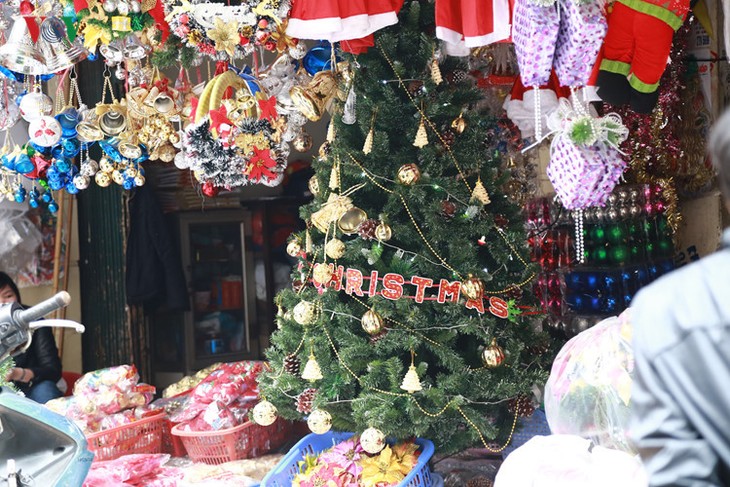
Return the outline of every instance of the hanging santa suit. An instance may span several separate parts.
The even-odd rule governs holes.
[[[450,54],[459,55],[467,55],[470,48],[483,46],[509,39],[511,28],[511,0],[436,0],[436,36],[446,42],[446,49]]]
[[[292,0],[286,35],[301,39],[327,40],[333,42],[348,40],[358,40],[368,36],[378,30],[397,23],[398,19],[397,15],[404,0]]]

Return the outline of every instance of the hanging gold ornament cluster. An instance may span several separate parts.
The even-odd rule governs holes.
[[[254,422],[262,426],[268,426],[274,423],[277,418],[277,408],[270,402],[264,399],[254,406],[252,413],[252,415]]]
[[[397,178],[398,182],[404,185],[408,186],[415,185],[420,179],[421,175],[420,170],[416,164],[412,163],[408,163],[401,166],[397,173]]]
[[[313,352],[311,351],[307,362],[301,375],[302,379],[312,382],[323,379],[322,371],[315,357]]]
[[[354,207],[351,199],[346,196],[336,194],[333,192],[329,194],[328,199],[318,210],[311,215],[311,222],[321,233],[326,233],[332,223],[336,222],[351,209]]]
[[[375,335],[381,332],[384,326],[384,322],[382,316],[372,309],[370,309],[363,315],[361,319],[361,323],[363,330],[367,333],[371,335]]]
[[[316,321],[316,307],[314,303],[307,301],[300,301],[293,309],[293,317],[295,321],[301,325],[306,326],[311,324]]]
[[[318,409],[311,412],[307,420],[307,424],[309,428],[313,433],[318,434],[324,434],[331,430],[332,422],[332,418],[329,412],[322,410]]]
[[[470,201],[477,201],[484,205],[488,205],[491,201],[488,193],[480,178],[479,178],[476,183],[472,192]]]
[[[360,437],[360,443],[364,451],[371,454],[378,454],[385,446],[385,436],[383,432],[378,429],[370,427],[363,431]]]
[[[473,300],[478,300],[483,298],[484,292],[484,284],[482,280],[473,276],[469,275],[469,277],[461,283],[461,291],[468,299]]]
[[[504,350],[497,344],[496,339],[492,339],[490,345],[483,350],[481,357],[483,363],[485,367],[493,368],[497,367],[503,363],[505,357]]]

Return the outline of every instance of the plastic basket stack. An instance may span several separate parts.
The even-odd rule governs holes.
[[[87,435],[88,447],[95,454],[94,461],[113,460],[123,455],[143,453],[153,454],[162,452],[162,440],[163,424],[166,417],[165,412],[157,415],[146,418],[124,425]]]
[[[298,472],[298,462],[304,459],[305,455],[319,453],[353,436],[353,433],[341,432],[329,432],[322,435],[310,434],[300,440],[268,475],[262,480],[261,487],[290,487],[294,478]],[[431,441],[419,438],[414,442],[420,447],[421,453],[415,467],[397,487],[436,487],[429,468],[428,463],[434,452],[434,446]]]
[[[235,427],[218,431],[207,431],[203,432],[185,431],[178,425],[172,428],[172,436],[180,439],[191,460],[205,463],[211,465],[217,465],[231,461],[261,456],[282,446],[290,436],[292,429],[292,423],[279,418],[273,425],[265,427],[249,421]]]

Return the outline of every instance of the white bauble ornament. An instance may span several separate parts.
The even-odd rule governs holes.
[[[253,420],[258,424],[262,426],[268,426],[274,423],[277,418],[277,408],[270,402],[266,400],[263,400],[254,407],[252,412]]]
[[[360,439],[360,443],[365,451],[368,453],[373,454],[379,453],[385,446],[385,436],[383,432],[375,428],[371,427],[362,432]]]
[[[51,114],[53,109],[53,103],[50,97],[42,93],[39,89],[36,90],[23,96],[19,104],[20,114],[23,119],[29,122],[31,122],[43,116],[47,116]]]
[[[295,321],[301,325],[305,325],[304,326],[312,324],[316,318],[316,309],[314,303],[306,301],[302,301],[293,308],[293,316]]]
[[[308,426],[313,433],[318,434],[324,434],[331,430],[332,422],[331,414],[326,411],[317,409],[311,412],[307,420]]]
[[[46,116],[42,116],[30,122],[28,129],[29,137],[30,141],[39,146],[44,147],[51,147],[59,142],[62,134],[62,130],[59,122],[54,117]]]

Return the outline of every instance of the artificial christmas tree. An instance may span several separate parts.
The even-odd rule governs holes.
[[[489,447],[508,441],[520,411],[509,406],[544,381],[551,356],[545,351],[546,335],[536,332],[524,312],[531,303],[510,301],[520,288],[528,287],[536,271],[528,264],[519,210],[500,190],[505,181],[496,140],[485,144],[485,134],[497,126],[496,115],[472,110],[482,95],[470,79],[462,77],[436,85],[431,75],[437,43],[433,35],[433,6],[426,2],[407,2],[398,25],[377,33],[374,48],[350,61],[357,99],[356,124],[343,124],[339,107],[333,108],[336,137],[329,143],[329,153],[314,162],[317,193],[314,201],[301,209],[313,242],[311,252],[299,252],[291,290],[282,291],[277,300],[285,311],[267,354],[272,369],[259,376],[262,395],[286,419],[302,419],[297,400],[307,389],[316,388],[310,408],[330,413],[333,429],[359,432],[371,429],[394,438],[421,436],[433,440],[442,453],[477,444]],[[441,141],[441,127],[448,127],[459,118],[454,144],[432,143],[418,147],[412,142],[423,127],[431,141]],[[322,377],[311,381],[290,367],[292,353],[302,362],[316,360]],[[439,61],[444,73],[463,71],[462,60],[453,58]],[[337,260],[328,255],[327,245],[335,238],[345,245]],[[493,354],[501,350],[500,361],[482,363],[483,351]],[[338,171],[339,188],[329,188],[332,171]],[[413,79],[422,86],[418,100],[412,93]],[[372,133],[372,144],[362,145]],[[303,232],[293,240],[305,241]],[[495,226],[497,216],[504,225]]]

